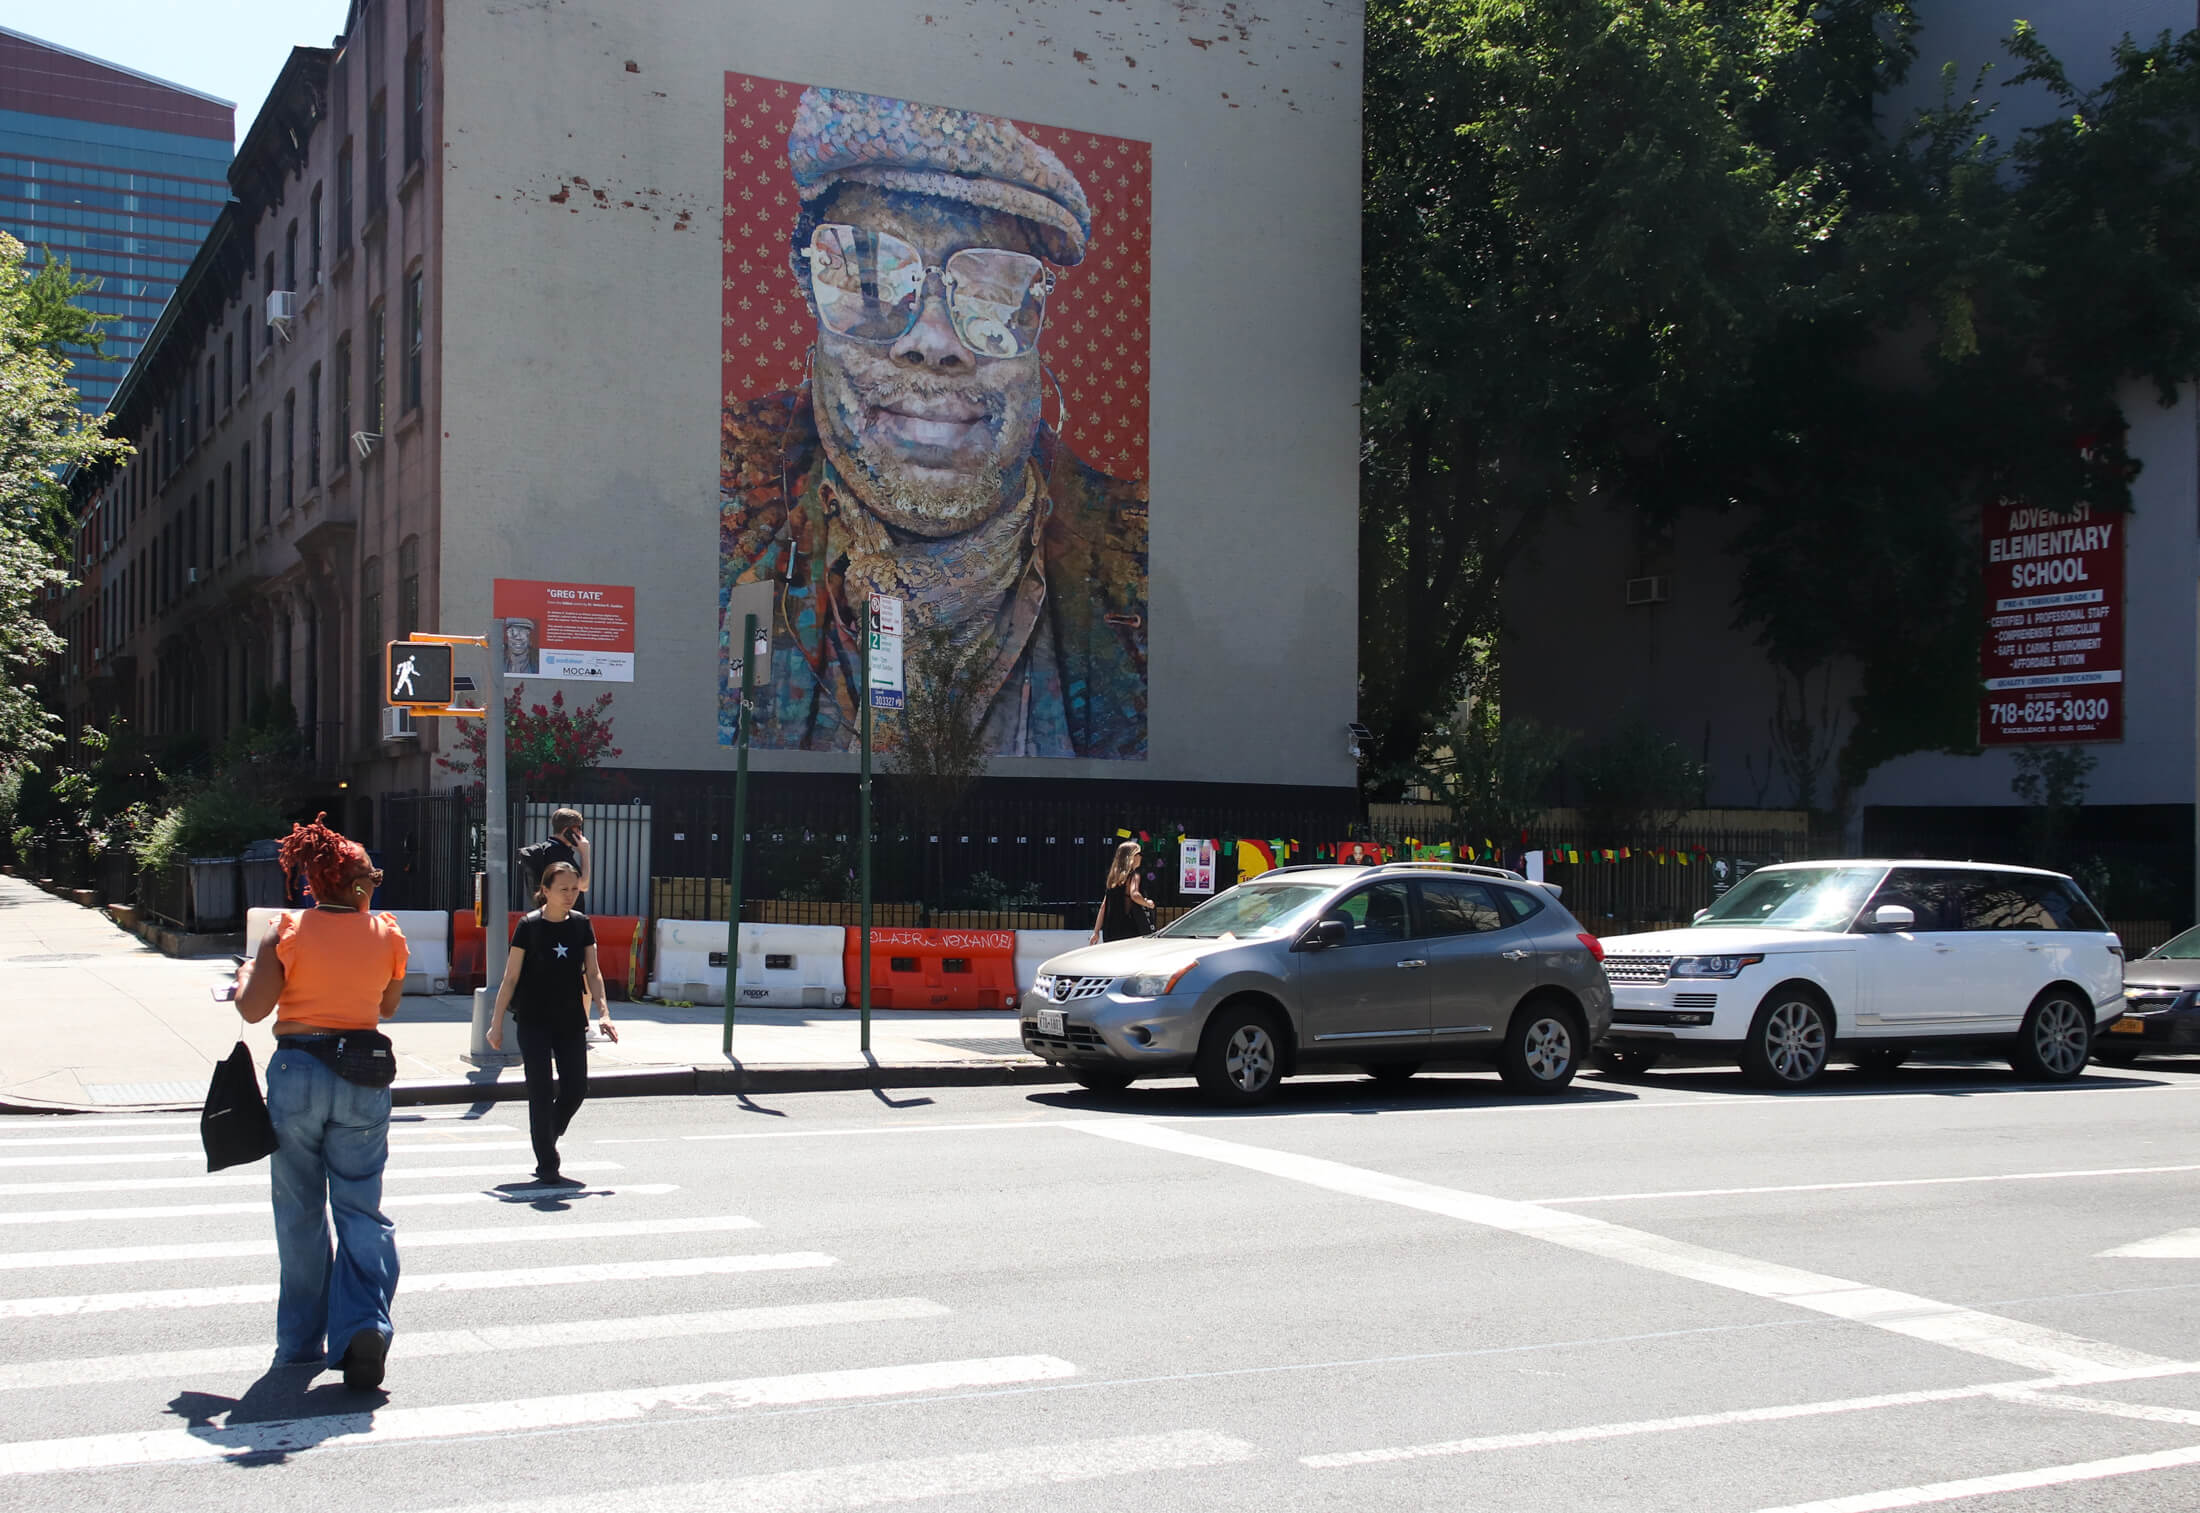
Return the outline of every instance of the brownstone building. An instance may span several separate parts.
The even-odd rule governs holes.
[[[71,728],[120,712],[155,740],[193,732],[217,743],[248,717],[255,697],[286,694],[332,795],[343,787],[428,787],[430,733],[388,723],[379,698],[378,646],[387,637],[434,625],[438,590],[436,255],[440,190],[424,0],[366,0],[334,48],[295,48],[228,172],[232,193],[111,404],[111,429],[137,448],[129,463],[77,475],[76,591],[65,606],[64,704]]]

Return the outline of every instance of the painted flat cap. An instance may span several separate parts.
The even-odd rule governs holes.
[[[807,205],[841,182],[861,182],[887,189],[951,199],[1019,217],[1035,226],[1044,255],[1059,266],[1075,265],[1083,259],[1091,230],[1091,207],[1077,177],[1051,152],[1005,118],[845,90],[811,87],[802,94],[788,139],[789,159],[799,196]]]

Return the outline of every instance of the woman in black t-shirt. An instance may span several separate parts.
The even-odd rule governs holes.
[[[587,1005],[593,1003],[605,1034],[615,1042],[591,921],[573,907],[580,893],[580,873],[570,862],[551,863],[536,891],[543,906],[523,917],[516,927],[487,1039],[491,1048],[502,1050],[504,1019],[509,1008],[516,1020],[528,1091],[531,1141],[537,1158],[536,1180],[545,1183],[562,1182],[557,1144],[587,1095]]]
[[[1153,904],[1140,891],[1138,876],[1143,852],[1137,841],[1125,841],[1117,848],[1105,886],[1104,899],[1089,941],[1094,943],[1143,936],[1153,929]]]

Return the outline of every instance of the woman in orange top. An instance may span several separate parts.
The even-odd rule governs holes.
[[[311,826],[295,826],[279,851],[287,872],[304,871],[316,906],[282,915],[252,961],[239,967],[237,1005],[243,1019],[256,1024],[275,1011],[277,1047],[267,1066],[268,1104],[279,1144],[272,1160],[272,1195],[280,1268],[276,1362],[341,1370],[347,1387],[368,1391],[380,1385],[391,1334],[390,1303],[400,1273],[393,1226],[380,1210],[394,1065],[388,1040],[375,1027],[396,1013],[409,953],[394,916],[366,912],[380,875],[362,847],[325,826],[320,815]],[[329,1212],[334,1211],[335,1249],[332,1268]]]

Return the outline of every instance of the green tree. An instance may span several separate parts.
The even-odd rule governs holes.
[[[1775,0],[1377,0],[1368,8],[1364,223],[1361,717],[1375,734],[1369,769],[1399,771],[1463,694],[1469,644],[1495,627],[1498,585],[1554,513],[1633,473],[1655,478],[1671,438],[1734,399],[1770,329],[1795,304],[1813,248],[1833,231],[1842,209],[1837,180],[1813,154],[1780,152],[1757,127],[1793,82],[1823,69],[1808,8]]]
[[[906,640],[903,708],[880,721],[877,734],[897,798],[922,837],[941,833],[987,768],[989,755],[985,727],[987,704],[985,684],[991,669],[991,654],[982,638],[956,644],[949,627],[934,625],[915,630]],[[933,899],[945,898],[944,846],[925,845],[925,852],[934,862]]]
[[[1441,748],[1414,773],[1414,780],[1449,808],[1452,836],[1476,844],[1494,838],[1505,846],[1537,820],[1547,803],[1547,789],[1579,737],[1571,732],[1551,729],[1526,718],[1504,719],[1494,702],[1479,699],[1455,715]]]

